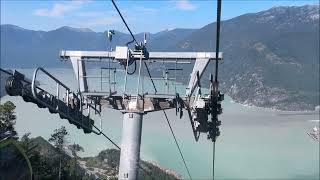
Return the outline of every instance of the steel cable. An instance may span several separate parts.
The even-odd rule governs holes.
[[[216,30],[216,58],[215,75],[215,82],[217,86],[218,80],[218,65],[220,42],[220,33],[221,15],[221,0],[217,0],[217,13]],[[213,162],[212,160],[213,166],[213,180],[214,180],[215,176],[215,147],[216,137],[214,137],[213,142]],[[218,92],[215,92],[215,96],[217,93]],[[214,89],[217,90],[217,88]]]
[[[184,159],[184,157],[181,150],[179,146],[176,138],[170,123],[167,116],[166,112],[163,110],[164,113],[168,124],[175,141],[175,142],[177,146],[182,159],[185,167],[187,171],[190,178],[191,180],[192,178],[190,174],[189,170]],[[136,43],[137,45],[138,43],[135,38],[132,32],[128,26],[120,11],[114,1],[115,0],[111,0],[113,4],[121,18],[127,29],[130,33],[133,39]],[[146,63],[144,63],[148,72],[149,77],[152,82],[155,92],[157,92],[157,90],[154,83],[152,79],[152,77],[148,67]]]
[[[157,90],[153,80],[150,72],[148,66],[146,62],[144,62],[146,68],[150,79],[153,85],[153,87],[155,91],[156,94],[157,92]]]
[[[102,135],[110,141],[117,149],[121,151],[121,149],[111,138],[107,136],[104,132],[100,131]],[[140,165],[140,163],[138,164],[140,169],[146,173],[147,175],[153,179],[157,179],[153,177],[150,173],[151,172],[149,172]],[[93,123],[93,127],[95,127],[98,131],[98,129]]]
[[[168,118],[166,113],[164,109],[163,111],[166,118],[166,120],[170,129],[176,145],[179,151],[181,157],[183,161],[185,167],[190,178],[191,180],[192,178],[190,172],[186,163],[182,152],[179,145],[173,130]]]
[[[113,4],[118,13],[121,18],[127,29],[131,35],[133,39],[136,43],[137,45],[138,43],[135,38],[132,32],[127,24],[120,11],[114,1],[115,0],[111,0],[111,1]]]
[[[186,163],[182,152],[179,145],[173,130],[171,126],[170,122],[164,109],[163,112],[165,116],[167,123],[170,129],[174,139],[176,145],[179,151],[181,157],[183,161],[185,167],[190,178],[191,180],[192,178],[190,172]],[[153,80],[152,81],[152,77],[148,67],[146,63],[146,62],[144,63],[148,72],[149,77],[153,85],[153,87],[156,93],[157,93],[157,90]]]
[[[215,78],[215,82],[218,82],[218,61],[219,57],[220,39],[220,32],[221,16],[221,0],[217,0],[217,14],[216,31],[216,61]]]

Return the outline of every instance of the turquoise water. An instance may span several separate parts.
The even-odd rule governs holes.
[[[221,179],[319,179],[319,144],[308,137],[306,133],[314,126],[320,124],[309,120],[318,120],[320,116],[316,113],[304,113],[280,112],[274,110],[243,106],[233,102],[228,96],[223,103],[224,113],[219,117],[222,121],[221,134],[216,144],[216,178]],[[94,156],[100,151],[107,148],[115,148],[103,137],[92,134],[86,135],[80,130],[61,119],[56,115],[51,114],[45,109],[39,109],[36,105],[24,102],[21,97],[1,97],[1,103],[11,99],[16,105],[17,122],[16,128],[20,136],[30,131],[32,137],[41,136],[48,139],[53,130],[63,125],[67,128],[70,134],[68,141],[77,143],[83,146],[85,150],[81,156]],[[188,177],[162,112],[155,112],[144,116],[141,151],[141,159],[152,161],[166,168],[174,170],[186,178]],[[177,137],[192,175],[193,179],[212,179],[212,144],[203,134],[199,142],[195,142],[187,115],[180,119],[175,116],[175,112],[170,110],[168,115]],[[102,114],[103,120],[103,131],[111,137],[119,144],[121,143],[122,113],[109,109],[104,109]],[[76,87],[74,73],[69,69],[49,69],[48,71],[60,78],[67,84]],[[135,92],[136,77],[128,79],[130,92]],[[54,89],[49,80],[40,77],[40,81],[46,88]],[[33,69],[23,69],[22,71],[31,77]],[[145,80],[144,86],[145,90],[151,88],[151,83]],[[157,83],[159,89],[164,89],[162,83]],[[99,73],[95,70],[90,70],[91,75]],[[90,85],[100,89],[99,83]],[[183,93],[183,87],[178,87],[179,91]],[[122,74],[118,72],[119,82]]]

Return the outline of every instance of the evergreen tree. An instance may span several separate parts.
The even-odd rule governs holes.
[[[16,137],[17,135],[17,133],[14,128],[16,116],[14,111],[16,107],[11,101],[8,101],[1,105],[0,106],[0,136],[1,138],[3,134],[7,132],[9,132],[11,137]]]
[[[69,145],[69,149],[71,150],[73,157],[73,163],[71,164],[70,173],[73,172],[73,175],[76,176],[77,174],[77,163],[78,157],[77,153],[81,151],[83,152],[84,151],[83,146],[82,148],[79,144],[75,144],[75,143],[71,145]]]
[[[64,126],[60,126],[62,127],[58,129],[55,129],[53,135],[52,133],[50,139],[49,137],[49,142],[53,143],[53,144],[58,151],[60,155],[59,158],[59,176],[58,174],[59,180],[61,179],[61,160],[63,152],[63,146],[66,145],[66,136],[69,134]]]
[[[84,151],[83,146],[82,148],[79,144],[75,144],[75,143],[71,145],[69,145],[69,149],[72,151],[72,155],[75,157],[77,157],[77,153],[81,151],[82,153]]]

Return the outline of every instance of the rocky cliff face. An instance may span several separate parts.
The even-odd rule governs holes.
[[[277,7],[257,13],[253,13],[247,14],[222,22],[221,33],[221,49],[224,53],[224,60],[220,64],[221,89],[236,101],[242,103],[256,106],[274,108],[282,110],[314,110],[315,106],[319,105],[319,5],[307,5],[298,7]],[[193,33],[188,37],[168,49],[176,51],[200,51],[202,50],[211,51],[215,49],[214,39],[216,24],[212,23]]]
[[[2,72],[1,70],[0,73],[0,98],[6,95],[7,94],[5,90],[5,85],[6,79],[10,76],[8,75],[7,74]]]
[[[59,160],[61,156],[63,166],[62,167],[62,179],[84,179],[88,180],[105,179],[118,179],[118,175],[120,154],[120,150],[110,149],[101,151],[97,156],[81,158],[78,156],[76,160],[66,147],[65,151],[61,154],[47,141],[40,136],[35,138],[30,139],[29,144],[32,148],[29,150],[24,150],[27,154],[29,160],[32,166],[34,179],[56,179],[58,175]],[[0,149],[1,160],[0,163],[0,179],[28,179],[30,175],[26,159],[20,153],[15,146],[10,145]],[[171,170],[166,169],[157,165],[156,164],[141,160],[139,165],[142,167],[148,172],[149,176],[143,171],[139,169],[139,180],[147,180],[157,178],[157,179],[176,180],[182,178],[178,174]],[[22,148],[27,148],[25,142],[17,141]]]
[[[102,179],[118,179],[118,175],[120,155],[120,151],[115,149],[108,149],[100,152],[97,156],[93,157],[87,157],[83,158],[78,162],[80,162],[80,166],[86,170],[87,174]],[[140,160],[140,166],[146,170],[148,173],[147,175],[143,170],[139,169],[139,175],[138,179],[155,179],[153,178],[171,180],[182,179],[178,174],[171,170],[166,169],[155,164],[146,161]]]

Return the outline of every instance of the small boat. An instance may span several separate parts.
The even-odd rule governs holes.
[[[320,134],[319,127],[318,129],[316,125],[312,130],[312,131],[307,133],[313,140],[318,141],[320,142]]]

